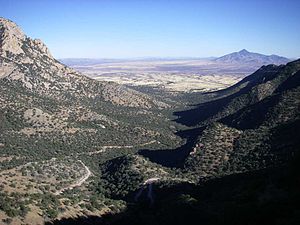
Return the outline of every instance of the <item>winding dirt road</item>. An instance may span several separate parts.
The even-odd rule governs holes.
[[[160,142],[156,140],[154,140],[144,143],[134,146],[133,145],[121,146],[102,146],[100,150],[90,152],[80,153],[80,155],[84,154],[91,155],[102,153],[106,151],[108,149],[117,149],[128,148],[141,147],[155,143],[158,143],[159,145]]]
[[[91,175],[92,174],[88,167],[80,160],[78,161],[82,164],[85,169],[86,173],[74,183],[55,192],[54,194],[57,195],[62,194],[64,191],[73,189],[73,188],[81,186]]]
[[[53,194],[55,195],[59,195],[63,193],[64,191],[68,190],[72,190],[73,188],[81,186],[91,175],[92,173],[88,167],[80,160],[77,160],[81,163],[85,170],[85,174],[76,181],[76,182],[58,190]],[[90,155],[92,155],[104,152],[108,149],[113,149],[113,148],[117,149],[126,148],[140,147],[148,145],[155,143],[160,143],[159,141],[153,140],[148,142],[140,144],[136,146],[130,146],[132,145],[124,146],[104,146],[99,150],[92,152],[86,152],[78,154],[79,155],[85,154]],[[154,182],[154,179],[160,179],[158,178],[150,178],[144,182],[144,186],[146,186],[151,183]],[[153,202],[152,192],[152,188],[151,186],[151,192],[149,193],[149,197],[150,195]],[[29,162],[24,165],[29,165],[34,162]],[[140,194],[142,194],[142,189]],[[138,195],[137,199],[139,197]],[[51,158],[54,159],[56,158]]]

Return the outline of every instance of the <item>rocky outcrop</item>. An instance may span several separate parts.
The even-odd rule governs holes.
[[[9,55],[7,54],[11,53],[16,55],[24,53],[23,48],[22,50],[22,45],[26,38],[25,34],[21,31],[17,25],[11,21],[7,20],[3,18],[0,18],[0,52],[1,56],[8,57]]]

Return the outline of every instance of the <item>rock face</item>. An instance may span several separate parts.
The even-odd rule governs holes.
[[[275,55],[265,55],[257,53],[250,52],[244,49],[243,50],[225,55],[214,60],[219,63],[234,64],[243,64],[258,65],[260,66],[268,64],[273,64],[277,65],[284,64],[288,63],[290,60],[284,57],[279,56]]]
[[[1,53],[0,51],[1,56],[7,57],[9,53],[15,54],[16,55],[24,53],[22,49],[22,43],[26,38],[25,34],[18,28],[16,24],[11,21],[7,20],[3,18],[0,18],[0,30],[1,34],[0,39]]]

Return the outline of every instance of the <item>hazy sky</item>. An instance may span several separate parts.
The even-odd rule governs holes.
[[[218,56],[245,48],[250,51],[268,54],[277,54],[289,57],[300,57],[300,0],[248,0],[235,1],[209,0],[124,0],[13,0],[0,0],[0,16],[13,20],[19,25],[28,36],[42,39],[56,58],[77,57],[102,58],[135,57],[143,57],[147,56],[162,57],[168,56],[173,57],[188,56],[195,57]]]

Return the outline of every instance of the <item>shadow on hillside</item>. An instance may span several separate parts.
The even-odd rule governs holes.
[[[166,167],[178,167],[178,168],[182,167],[185,160],[194,146],[197,139],[204,129],[204,127],[199,127],[201,128],[197,128],[176,132],[178,133],[175,134],[184,139],[186,139],[186,144],[183,145],[175,149],[152,150],[144,149],[139,150],[138,153],[144,157],[148,158],[151,161]]]
[[[90,217],[86,217],[68,218],[64,218],[60,220],[56,220],[52,222],[45,222],[45,225],[93,225],[91,224],[100,225],[104,225],[104,218],[96,216],[88,216]]]
[[[174,120],[176,122],[190,127],[195,126],[214,116],[218,113],[222,111],[232,100],[240,96],[249,92],[249,87],[247,86],[237,91],[234,91],[235,86],[233,86],[229,88],[224,90],[209,93],[205,93],[209,96],[208,94],[215,96],[216,97],[212,97],[211,101],[207,101],[193,106],[193,108],[191,109],[180,111],[175,112],[172,114],[178,117],[178,118]]]
[[[173,121],[184,125],[190,127],[190,129],[185,130],[177,132],[176,135],[186,140],[185,144],[175,149],[152,150],[146,149],[142,149],[137,153],[143,156],[147,158],[151,161],[163,165],[161,166],[174,167],[181,168],[185,160],[194,146],[197,139],[202,133],[206,126],[196,127],[199,123],[204,121],[210,118],[215,115],[222,110],[225,106],[229,104],[231,100],[249,91],[249,87],[247,86],[237,91],[234,89],[241,84],[237,82],[237,84],[233,86],[223,90],[198,94],[196,95],[202,103],[194,105],[189,105],[194,108],[186,110],[174,112],[173,115],[179,117]],[[193,92],[191,95],[195,98],[196,97]]]
[[[200,98],[205,102],[195,105],[191,105],[192,109],[181,111],[176,112],[172,113],[179,118],[174,120],[177,124],[178,123],[185,125],[189,127],[193,127],[217,114],[219,112],[233,99],[240,95],[244,94],[248,91],[248,87],[243,88],[236,92],[231,94],[232,90],[240,84],[237,84],[233,86],[224,90],[217,91],[213,92],[202,93]],[[202,133],[206,126],[202,126],[197,128],[193,128],[177,132],[176,134],[183,139],[186,139],[186,144],[183,145],[175,149],[151,150],[145,149],[139,150],[139,154],[147,158],[151,161],[168,167],[174,167],[181,168],[185,160],[194,146],[197,139]],[[205,97],[207,99],[204,101]]]
[[[122,225],[140,224],[139,218],[141,213],[145,213],[145,215],[149,215],[151,217],[155,215],[156,208],[161,204],[155,202],[152,205],[147,199],[147,195],[143,200],[138,203],[135,203],[131,201],[127,202],[128,206],[125,210],[119,213],[115,214],[106,214],[100,217],[98,216],[93,216],[70,218],[64,218],[60,220],[45,222],[45,225],[107,225],[109,224]],[[184,183],[180,183],[175,185],[171,188],[159,189],[155,189],[155,191],[159,191],[159,196],[155,196],[160,199],[166,195],[176,195],[184,190],[187,191],[191,191],[196,188],[194,184]],[[157,225],[156,221],[150,220],[148,224]],[[139,216],[135,217],[138,213]]]
[[[46,222],[45,225],[136,225],[160,225],[199,224],[200,220],[202,225],[235,225],[246,224],[251,225],[274,224],[299,224],[300,218],[298,213],[300,209],[299,201],[300,197],[298,173],[299,169],[299,156],[290,165],[282,167],[265,169],[239,174],[235,174],[209,180],[199,185],[195,185],[186,183],[182,183],[167,187],[159,187],[155,190],[156,198],[155,204],[151,206],[144,202],[137,204],[128,203],[127,209],[120,213],[106,215],[100,218],[95,216],[57,220],[53,222]]]
[[[221,119],[220,118],[220,122],[234,128],[242,130],[251,129],[256,129],[266,121],[268,116],[268,113],[272,107],[273,107],[278,103],[280,99],[280,95],[275,95],[270,97],[253,104],[242,109]]]
[[[201,98],[203,99],[208,98],[204,102],[196,105],[192,106],[194,108],[190,109],[176,112],[173,114],[179,118],[173,121],[175,121],[179,123],[190,127],[195,126],[214,116],[221,111],[233,100],[238,97],[245,94],[251,94],[251,89],[258,84],[267,82],[275,77],[280,67],[273,68],[275,67],[272,65],[263,67],[252,74],[244,78],[244,79],[232,86],[222,90],[206,93],[203,94]],[[243,104],[239,100],[234,103],[237,104]]]

